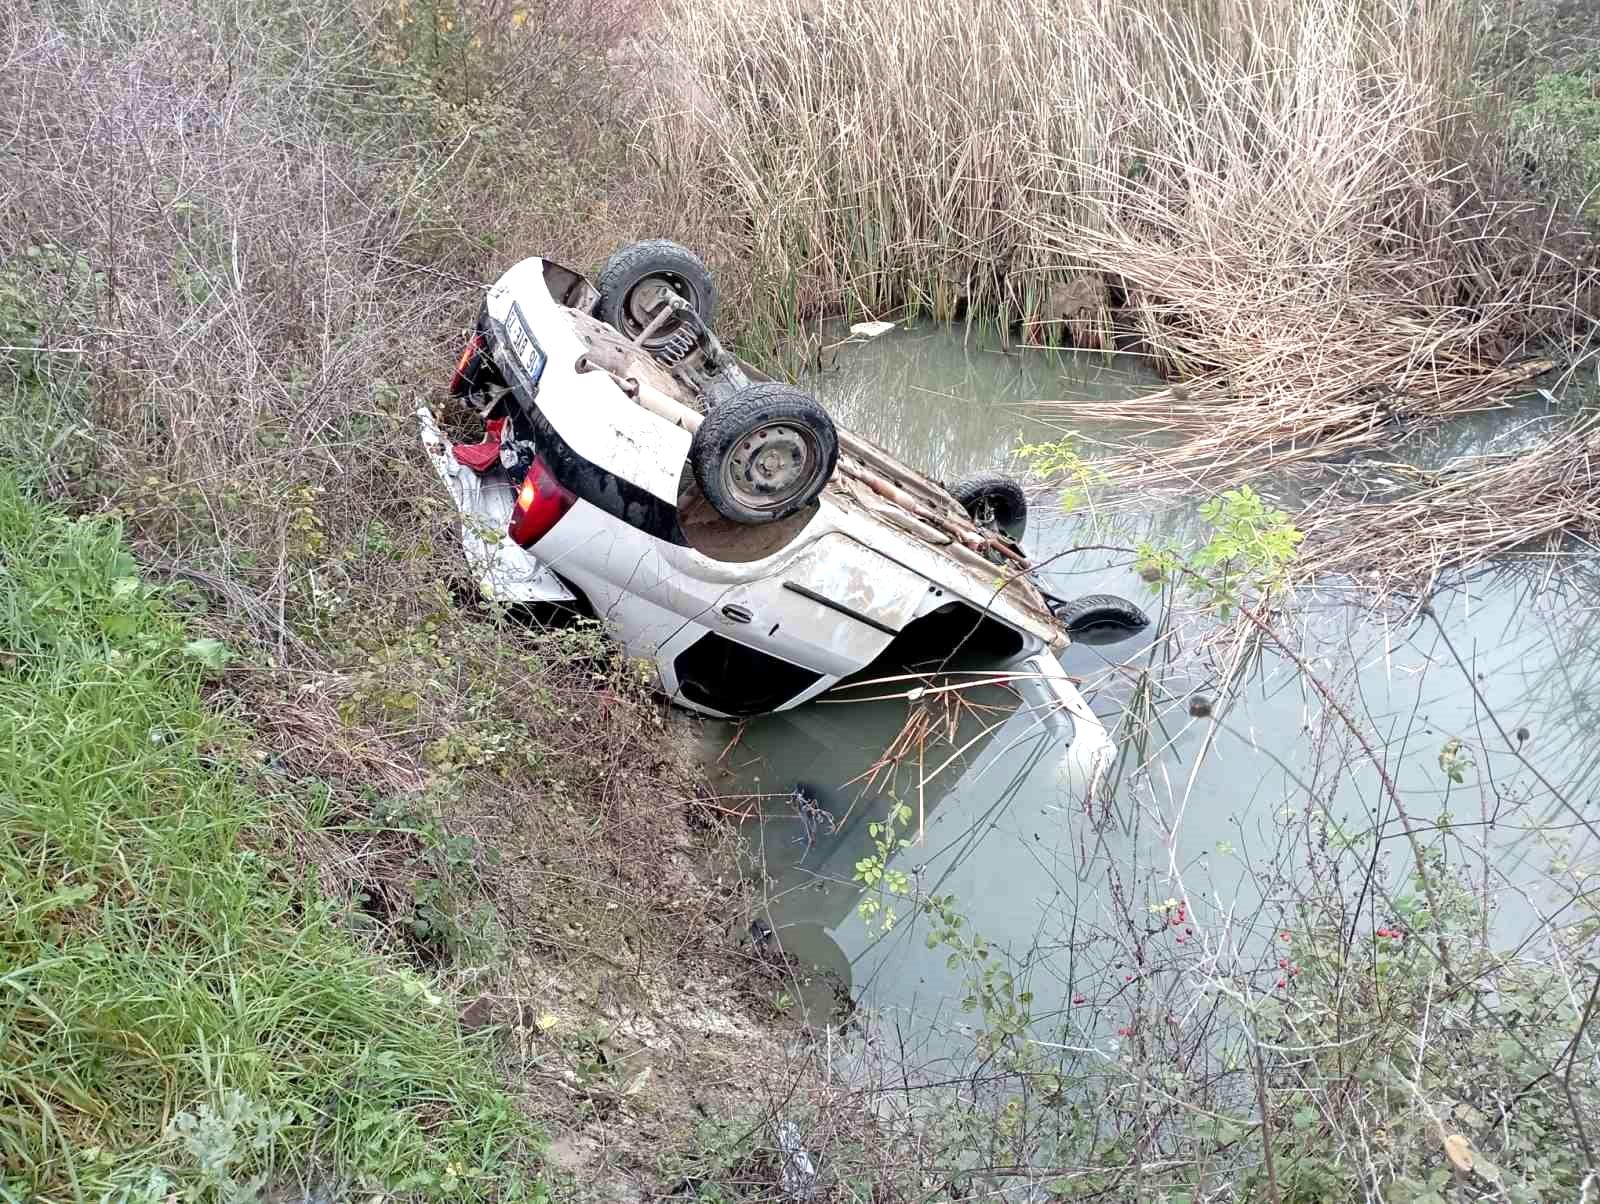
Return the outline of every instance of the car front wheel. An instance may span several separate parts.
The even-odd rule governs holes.
[[[838,454],[838,437],[833,422],[821,405],[804,392],[782,383],[764,382],[743,387],[710,411],[694,435],[689,454],[691,468],[703,495],[721,516],[745,525],[769,523],[788,517],[814,502],[833,474]]]

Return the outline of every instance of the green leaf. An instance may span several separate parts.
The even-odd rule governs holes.
[[[113,613],[107,615],[103,621],[103,628],[108,635],[119,637],[133,636],[139,632],[142,626],[141,620],[134,614],[117,614]]]
[[[222,641],[206,638],[189,641],[184,645],[182,650],[185,655],[198,661],[209,669],[220,670],[232,659],[232,652]]]

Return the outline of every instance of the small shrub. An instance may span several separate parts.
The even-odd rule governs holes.
[[[1054,442],[1020,445],[1015,453],[1023,459],[1033,475],[1062,484],[1059,499],[1062,510],[1069,513],[1079,510],[1089,500],[1093,487],[1107,483],[1104,474],[1090,461],[1083,458],[1078,452],[1076,441],[1070,435]]]
[[[1535,80],[1531,97],[1514,111],[1515,130],[1523,142],[1530,160],[1526,166],[1552,191],[1580,197],[1586,214],[1592,219],[1600,220],[1600,74],[1575,70],[1550,73]]]
[[[183,1153],[197,1165],[200,1177],[199,1190],[213,1190],[221,1204],[248,1204],[256,1199],[267,1177],[263,1172],[241,1183],[234,1174],[247,1164],[257,1164],[275,1148],[294,1119],[290,1110],[274,1112],[236,1090],[226,1090],[218,1107],[203,1100],[194,1111],[181,1111],[172,1123],[170,1137],[177,1142]]]
[[[430,963],[482,965],[493,957],[504,941],[479,874],[480,861],[493,865],[499,860],[496,849],[482,846],[472,836],[451,833],[440,819],[420,813],[416,803],[382,798],[374,801],[369,829],[407,839],[409,851],[393,872],[403,875],[408,885],[410,907],[403,915],[387,917],[401,924],[415,946]]]

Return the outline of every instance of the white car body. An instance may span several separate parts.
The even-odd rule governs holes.
[[[874,663],[909,625],[935,611],[988,621],[1016,644],[1006,662],[1039,679],[1070,717],[1081,753],[1109,745],[1104,729],[1055,660],[1068,638],[1028,582],[981,571],[887,519],[885,503],[836,474],[801,528],[771,554],[740,561],[721,560],[691,546],[678,519],[691,433],[663,399],[654,409],[640,402],[638,381],[593,366],[594,320],[552,295],[549,279],[578,278],[532,257],[514,265],[488,292],[486,306],[497,361],[534,429],[531,442],[560,483],[578,496],[565,515],[524,550],[505,535],[514,507],[514,480],[497,465],[480,474],[458,462],[428,409],[419,410],[424,445],[463,516],[464,550],[486,594],[510,602],[565,601],[580,596],[632,656],[654,665],[661,691],[676,703],[704,714],[728,718],[797,706]]]

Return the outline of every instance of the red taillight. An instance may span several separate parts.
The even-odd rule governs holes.
[[[508,530],[509,535],[517,545],[526,548],[545,536],[577,501],[575,495],[557,482],[542,461],[534,459],[519,489]]]
[[[458,396],[465,392],[469,384],[468,373],[476,356],[483,346],[483,337],[481,333],[475,333],[465,346],[458,360],[450,387],[451,396]]]

